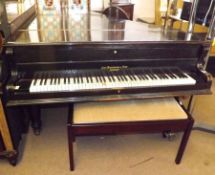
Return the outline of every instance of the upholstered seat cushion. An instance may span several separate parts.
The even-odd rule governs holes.
[[[73,124],[96,123],[102,123],[125,122],[146,121],[165,120],[169,120],[186,119],[187,115],[180,106],[174,98],[160,98],[156,99],[133,100],[127,101],[105,102],[99,102],[77,103],[74,105],[73,120]]]

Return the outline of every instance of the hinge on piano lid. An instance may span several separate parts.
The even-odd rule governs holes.
[[[103,70],[110,71],[118,71],[123,69],[127,69],[129,67],[127,66],[105,66],[100,68]]]

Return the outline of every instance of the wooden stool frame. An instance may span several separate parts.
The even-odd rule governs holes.
[[[73,105],[70,105],[69,112],[67,128],[68,130],[68,140],[69,152],[70,166],[70,170],[74,170],[74,162],[73,155],[74,157],[73,148],[73,142],[75,142],[75,138],[78,136],[90,136],[103,135],[126,134],[149,133],[161,133],[166,131],[173,132],[184,132],[178,151],[177,155],[175,159],[176,164],[180,163],[187,144],[192,128],[194,121],[194,120],[191,115],[187,112],[183,106],[181,106],[183,110],[184,110],[188,117],[187,119],[171,120],[163,120],[149,121],[127,122],[100,123],[78,124],[74,124],[73,122],[73,118],[71,120],[71,116],[73,117]]]

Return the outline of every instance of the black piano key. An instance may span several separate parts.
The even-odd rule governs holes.
[[[168,77],[166,76],[164,71],[160,69],[159,70],[159,71],[161,74],[163,78],[164,79],[168,79]]]
[[[57,83],[57,78],[56,74],[54,74],[53,79],[53,84],[56,85]]]
[[[99,77],[97,72],[95,72],[96,80],[97,82],[101,82],[100,79],[100,77]]]
[[[57,75],[55,73],[54,80],[53,84],[56,85],[57,83]]]
[[[129,70],[130,74],[135,81],[137,80],[134,73],[133,74],[132,70]]]
[[[168,79],[171,79],[171,77],[166,69],[164,69],[166,68],[162,69],[162,71],[165,75],[167,80]]]
[[[85,76],[88,84],[90,81],[87,73],[86,71]]]
[[[43,74],[40,75],[40,80],[39,84],[41,87],[43,80]]]
[[[125,81],[125,79],[121,70],[119,71],[118,72],[118,73],[122,81]]]
[[[147,72],[151,79],[153,80],[157,79],[153,74],[151,70],[150,69],[146,70],[149,72]]]
[[[119,76],[117,71],[115,71],[114,70],[113,75],[115,75],[118,81],[121,81],[121,77]]]
[[[69,84],[70,84],[70,76],[68,74],[66,78],[66,83]]]
[[[38,75],[36,73],[34,80],[35,80],[33,85],[35,86],[38,78]]]
[[[149,69],[149,72],[154,79],[156,80],[156,79],[161,78],[163,78],[159,75],[156,76],[156,73],[153,72],[157,70]],[[157,78],[157,77],[158,77],[159,78]]]
[[[176,79],[177,77],[174,73],[174,71],[170,69],[168,69],[169,72],[173,79]]]
[[[129,78],[131,82],[132,80],[133,82],[133,77],[131,76],[129,71],[127,70],[125,70],[125,72]]]
[[[155,77],[155,75],[160,79],[164,79],[163,75],[161,73],[158,69],[156,69],[152,70],[152,71],[154,75]]]
[[[51,80],[50,83],[52,85],[54,81],[54,79],[51,75],[50,77]]]
[[[63,77],[64,81],[64,85],[67,83],[66,78],[67,80],[67,75],[64,75]]]
[[[45,77],[44,85],[47,85],[47,79],[49,78],[49,74],[47,73]]]
[[[139,75],[142,79],[142,80],[146,80],[147,78],[143,73],[142,71],[138,69],[137,71]]]
[[[97,77],[98,75],[99,82],[103,82],[103,79],[99,72],[97,72]]]
[[[80,83],[84,84],[83,83],[83,76],[81,72],[80,74]]]
[[[108,72],[104,71],[106,72],[103,72],[106,77],[107,77],[110,82],[112,82],[111,76],[109,76]]]
[[[175,79],[175,76],[171,73],[169,69],[164,69],[165,73],[172,79]]]
[[[148,79],[152,79],[153,77],[152,78],[151,74],[149,74],[147,69],[145,69],[144,71],[143,69],[143,73],[147,76]]]
[[[170,70],[172,74],[175,78],[180,78],[180,77],[177,73],[175,69],[170,69]]]
[[[77,78],[75,74],[73,77],[73,83],[76,84],[77,82]]]
[[[106,82],[105,76],[102,71],[100,72],[99,73],[103,82]]]
[[[112,72],[108,72],[110,76],[110,77],[114,83],[116,81]]]
[[[122,76],[124,77],[125,81],[128,81],[128,77],[127,79],[126,74],[124,70],[122,70]]]
[[[116,76],[121,80],[119,81],[123,81],[123,80],[119,71],[114,72],[116,73]]]
[[[89,72],[88,71],[88,75],[91,83],[93,83],[93,78],[91,77],[93,77],[91,73]]]
[[[57,84],[60,84],[60,74],[57,74],[57,78],[58,76],[57,80]]]
[[[117,81],[116,80],[114,76],[113,72],[109,71],[111,72],[109,72],[112,78],[113,82]]]
[[[158,77],[159,79],[163,79],[163,78],[158,69],[153,69],[155,70],[151,70],[151,71],[155,77]]]
[[[94,72],[93,75],[95,77],[97,84],[99,81],[99,80],[97,76],[96,72]]]
[[[175,69],[174,72],[177,73],[175,74],[179,76],[179,78],[187,78],[187,76],[182,72],[178,69]]]
[[[150,69],[147,69],[146,72],[149,77],[153,80],[157,79],[153,74]]]
[[[144,71],[145,70],[140,69],[142,70],[138,70],[140,71],[140,75],[142,76],[144,80],[148,80],[149,79]]]
[[[80,84],[80,81],[78,73],[76,79],[77,80],[77,84]]]
[[[143,80],[142,76],[140,76],[139,72],[136,70],[132,70],[133,73],[137,76],[139,80]]]

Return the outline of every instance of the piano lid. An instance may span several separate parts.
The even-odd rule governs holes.
[[[50,10],[36,15],[29,23],[29,21],[20,29],[11,36],[8,40],[7,44],[38,44],[43,43],[47,44],[56,43],[62,43],[85,42],[109,42],[140,41],[181,41],[185,42],[192,41],[203,41],[204,39],[198,35],[192,35],[191,39],[187,38],[186,33],[175,30],[164,30],[160,27],[139,22],[127,20],[115,20],[107,18],[106,16],[100,13],[93,12],[89,13],[77,13],[69,12],[64,10],[60,11]]]

